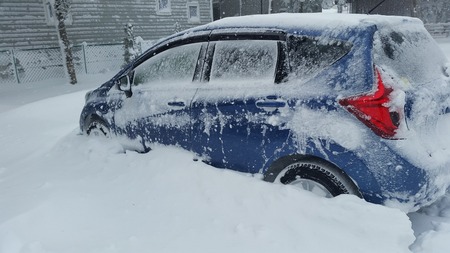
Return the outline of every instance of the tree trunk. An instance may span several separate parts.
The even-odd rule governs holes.
[[[61,0],[55,0],[55,12],[58,24],[57,23],[57,27],[59,34],[60,40],[60,44],[64,52],[67,72],[69,76],[71,84],[76,84],[77,81],[73,59],[72,51],[70,42],[68,38],[65,24],[65,20],[67,12],[62,6],[63,4]]]

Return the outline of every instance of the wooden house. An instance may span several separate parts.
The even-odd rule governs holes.
[[[226,17],[247,15],[256,14],[278,13],[287,12],[321,12],[321,0],[213,0],[213,16],[214,20]]]
[[[371,14],[393,15],[404,16],[413,16],[413,17],[417,16],[417,10],[418,0],[387,0],[383,2],[383,0],[348,0],[351,4],[351,12],[355,13],[359,13],[368,14],[372,10]]]
[[[87,0],[72,0],[66,25],[69,39],[75,45],[85,42],[89,44],[98,44],[121,43],[125,37],[124,28],[127,23],[131,23],[134,27],[134,34],[141,37],[145,40],[154,40],[172,34],[176,30],[180,30],[207,23],[212,21],[212,4],[210,0]],[[58,46],[58,36],[56,28],[56,20],[54,8],[54,0],[0,0],[0,49],[26,49]]]
[[[352,13],[368,13],[373,8],[379,4],[381,4],[373,10],[372,14],[394,15],[418,17],[425,23],[446,23],[450,22],[450,1],[446,0],[387,0],[382,3],[382,0],[350,0]]]
[[[426,23],[450,23],[450,1],[446,0],[423,0],[419,2],[419,9],[418,7],[419,17]]]
[[[269,11],[269,0],[213,0],[213,19],[215,20],[227,17],[248,15],[255,14],[267,14]]]

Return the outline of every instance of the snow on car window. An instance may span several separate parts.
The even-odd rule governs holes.
[[[443,68],[446,60],[439,48],[426,31],[416,30],[411,31],[404,29],[401,30],[387,29],[388,28],[378,31],[374,38],[375,58],[375,63],[381,66],[389,69],[393,69],[398,76],[408,81],[415,86],[421,85],[429,83],[438,78],[444,73]]]
[[[277,58],[277,44],[275,41],[253,40],[255,41],[244,40],[242,41],[225,41],[217,42],[214,55],[211,71],[210,81],[219,80],[225,80],[236,79],[243,80],[247,79],[268,80],[274,80],[275,70]]]
[[[318,73],[326,67],[329,66],[351,51],[351,44],[333,40],[323,41],[308,37],[291,35],[289,38],[289,52],[290,68],[293,76],[299,79],[306,80]]]
[[[135,70],[134,85],[168,82],[181,81],[192,81],[201,46],[201,43],[190,44],[177,47],[164,51],[152,57],[140,65]]]
[[[448,136],[448,130],[443,130],[438,127],[448,122],[448,115],[444,112],[450,107],[449,94],[450,80],[446,71],[447,60],[434,40],[422,26],[411,26],[407,24],[393,27],[385,27],[374,34],[374,63],[383,70],[383,80],[386,85],[393,87],[396,92],[390,95],[394,98],[396,103],[405,105],[407,128],[400,129],[400,134],[405,136],[405,140],[388,142],[391,148],[417,166],[423,168],[437,176],[447,175],[450,160],[448,155],[449,145],[442,136]],[[443,185],[446,180],[442,177]]]

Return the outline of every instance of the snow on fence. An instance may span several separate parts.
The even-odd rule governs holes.
[[[14,57],[9,50],[2,50],[4,51],[0,51],[0,79],[1,81],[12,82],[14,81],[14,76],[15,71],[14,66],[12,62],[13,62]]]
[[[106,45],[100,45],[88,46],[84,45],[73,48],[74,57],[74,61],[76,68],[77,74],[80,73],[90,74],[101,73],[120,69],[124,62],[123,57],[124,50],[122,44],[116,44],[114,45],[108,44]],[[81,68],[81,71],[78,69]]]
[[[16,60],[13,66],[15,73],[15,79],[19,82],[23,82],[23,83],[43,80],[51,78],[65,77],[62,61],[62,57],[60,48],[45,48],[47,49],[27,50],[15,50],[11,53]]]
[[[54,48],[31,49],[21,50],[0,50],[0,83],[12,83],[10,82],[22,83],[40,81],[52,78],[61,78],[65,77],[65,66],[60,47]],[[123,64],[123,56],[124,50],[122,44],[89,45],[83,44],[72,47],[75,68],[77,75],[102,73],[110,71],[118,71]],[[152,41],[144,41],[141,45],[144,51],[152,45]]]

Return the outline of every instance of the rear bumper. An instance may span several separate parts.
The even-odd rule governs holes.
[[[410,155],[406,155],[404,151],[406,142],[403,140],[384,140],[375,137],[371,140],[367,141],[363,147],[354,152],[362,161],[373,176],[380,187],[380,192],[377,196],[384,205],[398,208],[406,212],[414,211],[433,202],[444,193],[448,185],[440,181],[439,177],[443,176],[439,169],[415,162],[416,159],[412,159]]]

